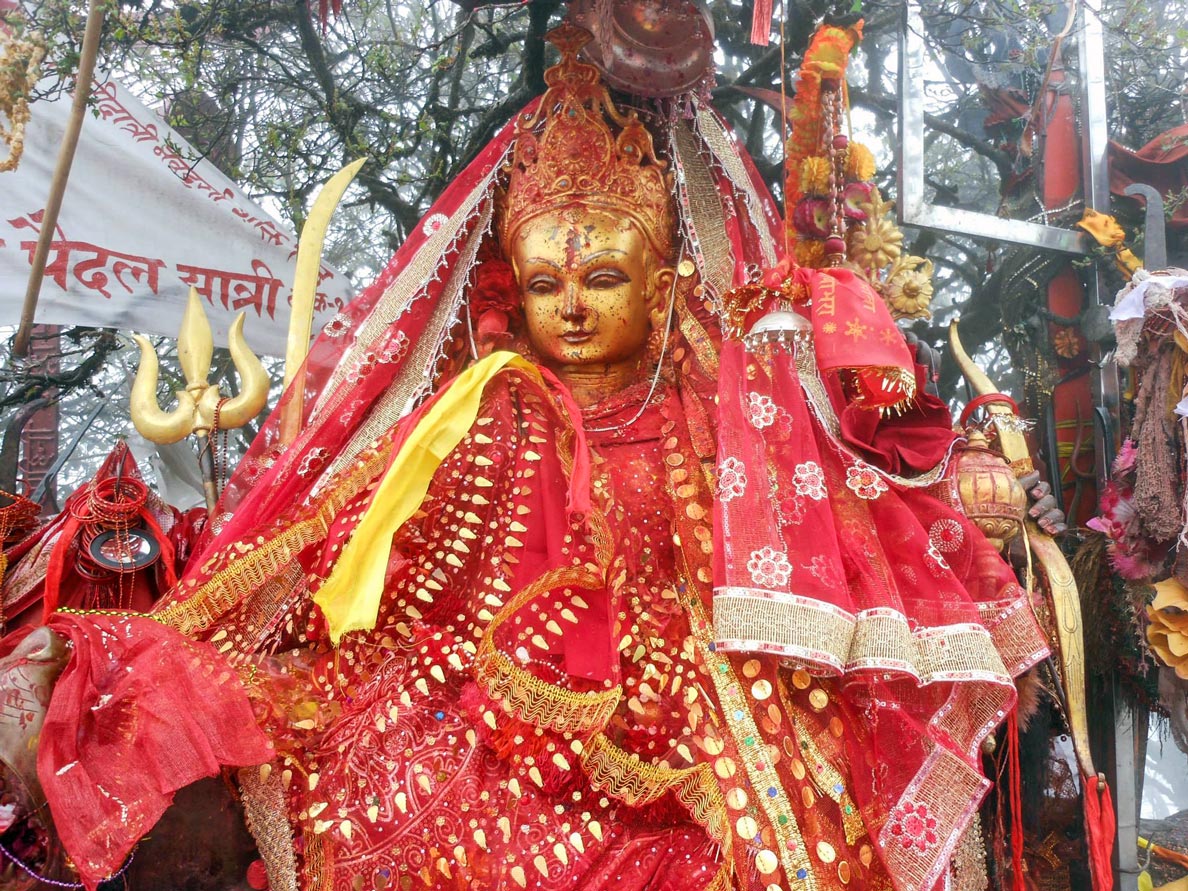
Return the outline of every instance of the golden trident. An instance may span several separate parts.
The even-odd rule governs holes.
[[[211,432],[239,427],[257,415],[265,405],[270,385],[269,378],[259,359],[252,353],[243,336],[244,312],[238,315],[228,333],[229,350],[240,379],[240,393],[225,400],[218,387],[208,381],[213,354],[213,339],[210,325],[197,290],[191,287],[178,338],[179,359],[186,381],[186,389],[176,391],[177,406],[167,413],[157,402],[159,362],[152,344],[142,335],[133,335],[140,349],[140,363],[130,393],[130,409],[134,426],[146,439],[159,444],[171,444],[193,433],[199,441],[199,458],[207,507],[213,513],[219,494],[217,487],[213,453],[209,439]]]

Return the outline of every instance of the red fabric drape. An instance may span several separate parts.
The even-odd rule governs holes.
[[[256,724],[244,690],[226,661],[207,645],[195,643],[152,620],[134,616],[57,614],[51,617],[48,627],[71,642],[73,654],[58,681],[44,721],[38,757],[38,772],[58,833],[88,889],[118,870],[139,838],[149,831],[171,802],[175,791],[199,779],[217,774],[221,766],[249,766],[271,760],[273,748]]]

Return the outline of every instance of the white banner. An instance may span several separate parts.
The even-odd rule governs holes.
[[[297,245],[296,238],[250,199],[214,165],[198,157],[186,142],[115,80],[108,79],[93,88],[95,114],[86,117],[49,256],[36,316],[38,322],[67,325],[89,325],[176,336],[191,284],[205,299],[216,343],[225,344],[227,330],[239,312],[246,311],[245,336],[256,353],[284,355]],[[58,100],[32,103],[22,161],[15,172],[0,173],[0,323],[17,324],[60,142],[70,108],[70,96]],[[341,274],[323,265],[313,328],[315,333],[351,297],[351,283]]]

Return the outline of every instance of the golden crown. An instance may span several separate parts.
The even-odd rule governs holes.
[[[656,156],[651,135],[634,111],[624,114],[616,108],[595,66],[579,61],[577,54],[592,38],[589,32],[568,22],[551,31],[547,38],[561,51],[560,62],[545,72],[547,90],[536,110],[521,114],[500,223],[500,238],[506,249],[517,231],[529,220],[571,204],[633,219],[662,257],[670,256],[674,234],[672,182],[667,163]]]

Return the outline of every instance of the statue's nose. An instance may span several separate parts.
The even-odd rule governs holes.
[[[574,285],[567,287],[565,300],[562,309],[562,319],[569,322],[582,322],[588,314],[588,310],[582,297],[580,288]]]

